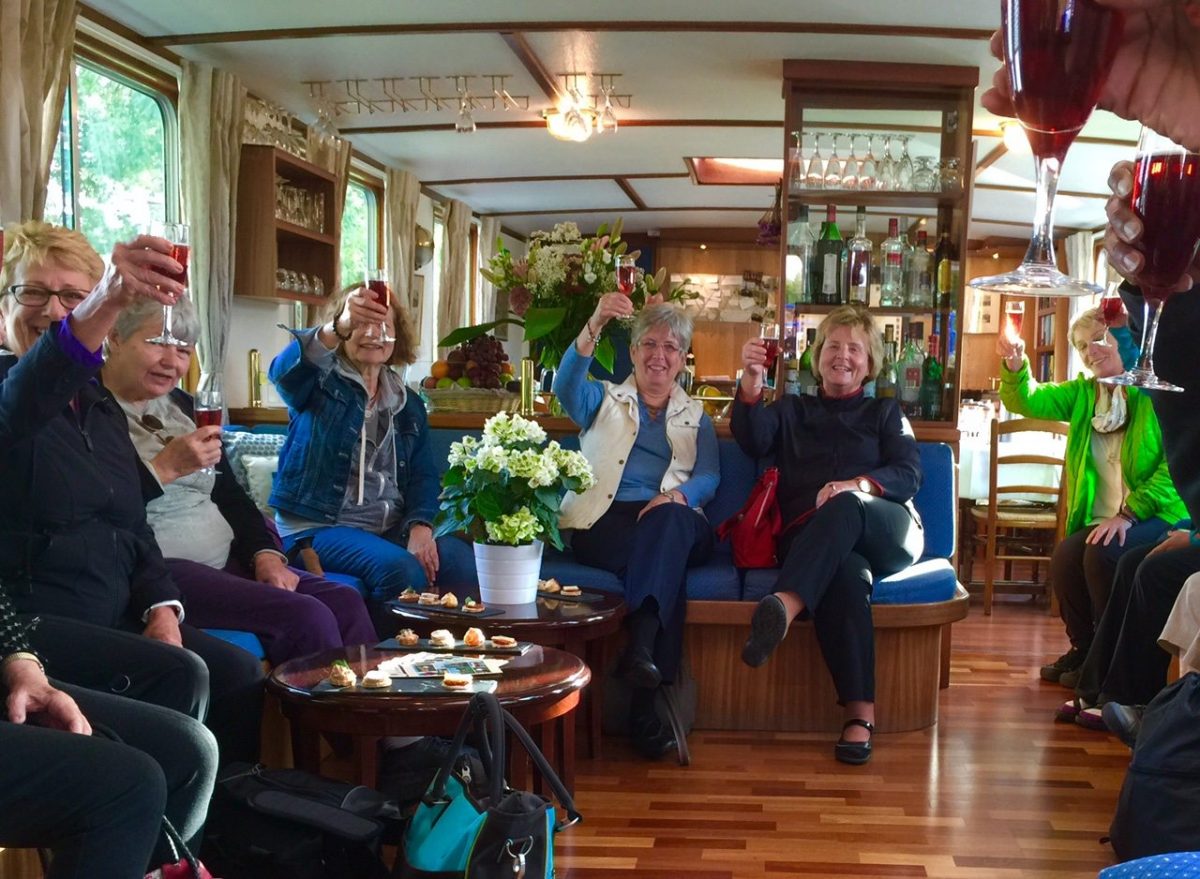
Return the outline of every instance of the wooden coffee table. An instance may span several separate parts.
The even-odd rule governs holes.
[[[436,607],[408,605],[398,602],[392,606],[397,619],[397,629],[407,626],[425,637],[432,629],[445,628],[458,632],[475,625],[487,633],[509,635],[519,640],[561,649],[583,660],[595,675],[606,669],[608,637],[617,631],[626,613],[626,606],[619,594],[588,590],[587,597],[597,599],[589,602],[577,602],[539,595],[535,606],[491,605],[505,611],[504,615],[474,619],[458,614],[440,614]],[[586,703],[584,711],[588,742],[588,756],[594,759],[600,757],[603,702],[603,687],[590,687],[584,697]],[[460,601],[467,596],[459,594]]]
[[[364,672],[399,654],[365,645],[332,649],[286,662],[272,670],[267,680],[267,690],[277,696],[291,725],[295,765],[317,773],[320,767],[320,735],[328,733],[351,736],[355,743],[357,782],[374,787],[378,783],[378,741],[386,736],[453,735],[467,707],[471,694],[448,691],[425,694],[363,692],[359,689],[312,692],[326,678],[334,660],[345,659],[361,678]],[[495,696],[530,733],[569,791],[573,791],[575,742],[573,713],[592,674],[580,658],[555,648],[536,646],[506,664]],[[530,768],[527,759],[511,759],[508,780],[517,789],[530,789]]]

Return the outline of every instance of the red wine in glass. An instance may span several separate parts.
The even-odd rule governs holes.
[[[1114,326],[1124,313],[1122,302],[1118,295],[1103,297],[1100,302],[1101,317],[1106,326],[1110,327]]]
[[[634,288],[636,277],[636,267],[620,265],[617,270],[617,285],[618,291],[627,296],[631,295]]]
[[[172,243],[171,258],[181,264],[182,268],[181,272],[175,273],[163,272],[164,276],[185,286],[188,286],[187,276],[190,248],[189,244],[184,244]]]
[[[1200,237],[1200,155],[1174,153],[1139,156],[1136,162],[1131,203],[1144,224],[1140,248],[1144,257],[1144,266],[1138,278],[1144,297],[1153,304],[1168,298],[1194,257]]]
[[[372,279],[368,281],[368,288],[374,295],[377,301],[390,309],[390,287],[384,279]]]
[[[222,410],[218,408],[216,409],[209,409],[197,407],[194,410],[194,420],[198,427],[203,427],[220,426],[222,423]]]
[[[779,340],[776,338],[763,338],[766,359],[764,365],[764,369],[769,373],[773,368],[779,352]]]
[[[1004,0],[1002,26],[1006,58],[1010,60],[1010,79],[1014,108],[1027,133],[1034,154],[1043,157],[1056,156],[1060,161],[1095,107],[1123,29],[1124,18],[1092,0]]]

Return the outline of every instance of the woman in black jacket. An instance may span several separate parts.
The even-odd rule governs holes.
[[[244,630],[258,635],[272,664],[346,644],[373,643],[377,638],[363,599],[354,588],[288,567],[259,509],[238,483],[223,452],[219,426],[196,428],[192,398],[175,386],[187,370],[194,346],[162,346],[148,341],[162,331],[162,311],[154,302],[136,302],[122,314],[107,342],[107,359],[101,373],[103,384],[127,416],[129,434],[157,495],[147,504],[147,516],[172,577],[184,597],[191,622],[202,627]],[[184,298],[174,309],[172,334],[191,343],[199,333],[198,321],[190,301]]]
[[[773,454],[780,473],[778,500],[784,525],[776,553],[782,564],[776,592],[761,601],[755,611],[742,659],[754,668],[764,663],[784,637],[792,620],[801,615],[811,616],[822,653],[831,672],[846,719],[834,755],[843,762],[861,764],[870,759],[874,717],[874,644],[870,597],[874,578],[889,575],[914,563],[923,552],[923,532],[912,499],[921,484],[919,453],[911,430],[894,399],[866,398],[862,385],[877,374],[882,360],[882,340],[870,314],[863,308],[848,305],[829,314],[818,328],[812,362],[819,385],[818,396],[785,395],[769,406],[762,402],[766,355],[763,341],[752,338],[742,348],[743,372],[733,408],[731,431],[742,449],[754,458]]]

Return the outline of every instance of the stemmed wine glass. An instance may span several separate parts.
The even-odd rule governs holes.
[[[1145,260],[1138,279],[1144,299],[1145,317],[1139,362],[1124,374],[1099,380],[1108,383],[1177,392],[1184,389],[1156,376],[1153,365],[1153,348],[1164,301],[1171,295],[1193,259],[1200,243],[1200,153],[1186,149],[1147,127],[1143,127],[1138,145],[1131,204],[1143,224],[1143,234],[1137,246]]]
[[[859,188],[863,190],[874,190],[878,187],[877,174],[877,165],[873,147],[875,139],[875,134],[864,135],[867,142],[867,154],[862,160],[858,171],[859,181]]]
[[[883,148],[882,157],[879,162],[879,168],[877,184],[876,188],[880,190],[894,190],[896,186],[896,162],[891,153],[891,143],[892,135],[883,135]]]
[[[840,135],[848,139],[850,147],[849,155],[845,160],[840,183],[841,188],[853,190],[859,188],[859,172],[860,162],[855,151],[855,136],[851,133]]]
[[[838,153],[838,146],[839,136],[836,132],[831,134],[832,146],[832,151],[825,168],[824,185],[825,189],[837,189],[841,185],[843,162]]]
[[[789,150],[789,156],[787,170],[788,189],[789,193],[795,193],[803,189],[804,183],[804,177],[802,151],[802,136],[800,131],[792,131],[791,135],[794,140],[794,144]]]
[[[1109,285],[1105,290],[1099,302],[1099,308],[1102,320],[1106,327],[1110,329],[1117,325],[1125,314],[1125,310],[1119,294],[1119,284],[1114,283]],[[1112,343],[1108,340],[1113,338],[1107,331],[1102,339],[1094,343],[1108,348]]]
[[[910,192],[913,188],[913,175],[914,169],[908,146],[911,135],[901,135],[897,138],[901,141],[901,156],[897,163],[896,174],[896,189]]]
[[[624,254],[616,256],[616,281],[618,291],[628,297],[632,295],[636,281],[636,259],[631,255]]]
[[[824,186],[825,164],[821,156],[821,139],[824,135],[820,133],[814,133],[814,151],[808,162],[805,177],[805,182],[808,188],[820,189]]]
[[[763,320],[760,329],[760,336],[764,345],[766,358],[764,364],[765,379],[769,382],[772,377],[772,371],[779,353],[779,324],[773,320]]]
[[[367,272],[365,284],[369,292],[373,294],[376,301],[385,306],[391,312],[391,292],[386,270],[382,269],[374,269]],[[380,323],[380,341],[384,343],[394,342],[395,338],[388,332],[386,319]]]
[[[1014,343],[1022,339],[1022,333],[1025,310],[1025,302],[1020,299],[1009,299],[1005,305],[1005,323],[1004,332],[1009,341]]]
[[[1123,29],[1124,15],[1088,0],[1002,0],[1003,48],[1015,112],[1026,133],[1036,161],[1037,195],[1033,234],[1023,262],[1015,271],[971,280],[971,286],[992,292],[1063,296],[1093,295],[1102,292],[1100,286],[1073,279],[1058,270],[1054,250],[1053,227],[1054,198],[1065,154],[1094,109]]]
[[[168,240],[172,246],[171,257],[181,264],[182,272],[178,274],[159,273],[185,286],[185,292],[188,285],[187,273],[190,249],[189,228],[185,223],[164,223],[154,222],[149,229],[150,235]],[[154,344],[181,347],[187,347],[190,343],[173,335],[172,330],[173,305],[163,304],[163,328],[160,334],[145,341]]]
[[[219,426],[223,423],[223,413],[224,405],[220,374],[213,374],[209,379],[209,384],[197,391],[194,407],[193,419],[198,427]],[[215,467],[209,466],[197,471],[210,475],[216,474]]]

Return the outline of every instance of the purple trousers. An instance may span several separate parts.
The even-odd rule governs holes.
[[[259,638],[273,666],[289,659],[344,645],[374,643],[378,640],[363,599],[354,588],[293,569],[301,577],[294,592],[264,584],[244,575],[237,563],[231,560],[224,570],[182,559],[167,559],[166,563],[184,599],[187,623],[200,628],[222,628],[251,632]]]

